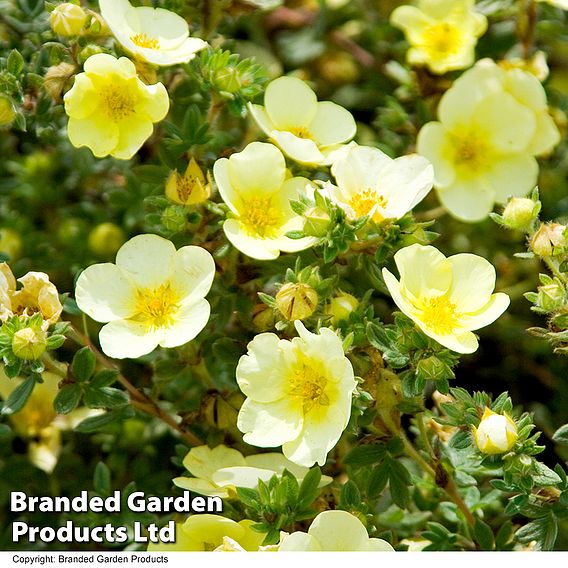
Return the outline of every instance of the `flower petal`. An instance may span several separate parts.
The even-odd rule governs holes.
[[[239,195],[235,190],[231,182],[229,172],[229,160],[226,158],[220,158],[214,163],[213,170],[214,178],[218,189],[222,199],[227,204],[229,208],[234,214],[238,215],[241,204],[241,199]]]
[[[506,310],[510,303],[510,299],[507,294],[500,292],[492,295],[487,303],[476,312],[464,314],[460,319],[460,326],[468,330],[476,330],[484,327],[490,324],[500,317]]]
[[[205,299],[199,299],[191,304],[182,305],[180,311],[175,314],[175,320],[173,324],[163,330],[163,335],[159,345],[168,348],[175,347],[183,345],[196,337],[203,329],[206,325],[209,319],[211,310],[210,305]]]
[[[296,438],[302,430],[303,422],[302,406],[288,398],[285,398],[274,402],[266,403],[260,403],[247,398],[242,406],[238,416],[237,425],[240,431],[245,433],[243,440],[249,444],[261,447],[270,447],[279,446]]]
[[[271,131],[276,129],[273,123],[268,116],[264,107],[260,105],[249,103],[248,106],[248,110],[260,129],[269,137]]]
[[[284,536],[279,546],[278,550],[282,552],[288,552],[299,551],[297,552],[321,551],[322,549],[318,542],[314,537],[307,533],[298,531]]]
[[[539,167],[536,159],[526,153],[512,155],[500,157],[502,158],[495,161],[487,175],[495,192],[495,201],[499,203],[506,203],[509,197],[521,197],[527,195],[537,184]]]
[[[280,255],[280,251],[277,240],[265,238],[259,238],[249,235],[243,225],[236,219],[227,219],[223,225],[223,229],[228,240],[239,250],[252,258],[263,260],[271,260],[276,258]]]
[[[437,192],[440,201],[454,217],[467,222],[475,222],[480,221],[487,217],[493,208],[495,197],[491,187],[484,177],[455,180],[451,186]]]
[[[317,111],[312,121],[307,128],[318,145],[323,147],[346,142],[355,136],[356,130],[356,123],[351,113],[341,106],[329,101],[324,101],[317,104]]]
[[[99,97],[94,85],[86,73],[81,73],[75,76],[75,80],[72,88],[64,95],[65,111],[68,116],[77,119],[84,119],[96,112],[99,104]]]
[[[141,323],[128,320],[116,320],[108,323],[100,329],[99,338],[102,350],[107,356],[118,359],[129,358],[136,358],[151,352],[157,347],[162,337],[160,330],[153,331],[149,330],[147,326]]]
[[[141,84],[138,92],[140,98],[136,108],[136,113],[145,115],[153,123],[163,120],[166,116],[169,110],[170,103],[167,91],[164,85],[160,82],[153,85],[145,85]]]
[[[271,139],[275,141],[282,150],[285,153],[291,158],[299,162],[309,164],[323,164],[327,163],[327,159],[318,148],[317,144],[313,140],[301,138],[287,131],[273,130],[270,134]]]
[[[453,142],[450,134],[442,124],[438,122],[429,122],[420,130],[417,140],[417,152],[426,158],[432,163],[434,170],[435,183],[438,188],[444,188],[450,185],[454,182],[456,175],[455,166],[451,157],[453,154]]]
[[[192,448],[186,455],[183,461],[183,466],[195,477],[207,480],[211,480],[214,473],[219,469],[229,467],[245,465],[245,459],[241,453],[237,450],[221,444],[212,449],[205,445]]]
[[[107,156],[113,152],[117,145],[119,140],[119,129],[115,122],[102,121],[98,115],[91,115],[83,119],[78,119],[70,117],[68,124],[68,136],[71,144],[77,148],[87,146],[97,158],[101,158]]]
[[[95,264],[87,268],[81,273],[76,283],[75,296],[77,304],[82,311],[96,321],[107,322],[122,319],[133,315],[135,308],[135,287],[119,267],[111,263]]]
[[[359,519],[346,511],[338,510],[328,510],[321,513],[316,517],[309,528],[308,533],[316,539],[320,545],[323,551],[361,551],[367,549],[369,537],[366,529]]]
[[[172,242],[157,235],[149,234],[142,234],[134,237],[128,241],[119,249],[116,259],[116,264],[125,271],[137,285],[153,289],[157,288],[169,279],[175,266],[176,249]]]
[[[115,158],[127,160],[134,156],[153,132],[153,123],[148,119],[135,115],[135,114],[121,120],[118,124],[119,130],[119,139],[117,144],[111,153]]]
[[[197,298],[202,298],[207,295],[212,285],[215,274],[215,263],[212,256],[208,251],[201,247],[195,246],[186,246],[181,248],[175,253],[174,262],[174,269],[170,281],[173,288],[180,297],[184,298],[183,302],[192,302]]]
[[[296,127],[307,127],[313,119],[317,111],[317,97],[311,88],[304,82],[298,78],[284,76],[270,82],[266,89],[264,101],[267,114],[277,130],[287,130]]]

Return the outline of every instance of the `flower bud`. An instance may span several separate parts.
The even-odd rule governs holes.
[[[39,328],[26,327],[14,333],[12,340],[12,349],[15,356],[21,359],[32,360],[36,360],[40,358],[46,350],[47,344],[47,337],[45,332]]]
[[[4,95],[0,95],[0,127],[4,126],[8,126],[12,123],[16,116],[16,112],[13,104],[10,98]]]
[[[263,332],[273,328],[275,323],[274,310],[270,307],[264,304],[258,304],[253,306],[252,315],[252,323],[256,330]]]
[[[276,295],[276,306],[282,315],[289,321],[299,320],[303,320],[312,315],[316,308],[318,303],[318,297],[316,292],[313,288],[306,284],[300,283],[286,283],[279,291]]]
[[[185,228],[186,224],[186,213],[184,209],[176,205],[173,205],[166,208],[162,213],[160,220],[163,225],[168,231],[177,232],[181,231]]]
[[[473,434],[475,442],[478,448],[482,453],[492,455],[501,454],[509,451],[514,445],[518,437],[517,427],[514,421],[506,414],[498,414],[486,407],[478,427],[473,429]]]
[[[198,204],[208,199],[211,193],[211,180],[206,178],[201,169],[194,158],[192,158],[184,174],[180,175],[177,171],[172,172],[166,183],[165,193],[167,198],[176,203],[183,205],[193,205]]]
[[[326,314],[331,315],[331,323],[335,325],[341,321],[347,320],[350,314],[357,309],[359,302],[354,296],[346,293],[343,293],[331,299],[325,310]]]
[[[84,27],[87,20],[87,15],[83,9],[79,6],[71,3],[62,3],[53,10],[50,15],[50,24],[53,31],[59,35],[64,36],[75,36],[80,34]]]
[[[510,229],[527,231],[537,216],[540,209],[540,202],[536,202],[529,198],[521,198],[517,197],[510,200],[504,210],[502,216],[504,224]]]
[[[63,92],[70,88],[71,79],[77,69],[74,65],[64,62],[62,62],[57,65],[51,67],[47,70],[44,81],[44,88],[50,96],[55,102],[61,102]]]
[[[535,254],[541,257],[546,257],[551,256],[554,252],[554,247],[559,246],[566,246],[566,240],[564,237],[564,232],[567,226],[556,223],[549,223],[547,224],[542,224],[535,234],[533,236],[530,243],[531,248]]]
[[[100,258],[112,258],[126,240],[126,236],[121,228],[110,222],[106,222],[98,225],[90,232],[88,239],[88,244],[91,251]]]
[[[319,207],[314,207],[307,210],[304,214],[305,222],[303,230],[309,236],[318,237],[323,237],[327,233],[330,222],[330,218],[327,212]]]
[[[560,282],[554,281],[552,283],[538,287],[538,293],[537,300],[535,305],[540,308],[548,312],[553,312],[563,307],[566,302],[566,292],[563,286]]]

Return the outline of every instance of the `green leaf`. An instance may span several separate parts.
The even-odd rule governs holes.
[[[474,530],[475,539],[478,543],[482,549],[488,551],[493,550],[494,544],[494,537],[492,529],[488,525],[478,518],[475,523]]]
[[[526,544],[536,541],[537,547],[541,550],[552,550],[558,533],[558,526],[556,517],[551,511],[545,516],[541,517],[520,528],[516,533],[516,537],[521,543]]]
[[[259,496],[258,492],[253,489],[237,487],[237,494],[242,503],[254,509],[259,509],[260,505]]]
[[[82,395],[82,387],[78,384],[68,384],[59,390],[53,404],[55,409],[58,414],[68,414],[78,406]]]
[[[321,472],[319,468],[315,467],[308,472],[300,484],[297,508],[302,509],[308,507],[315,499],[319,493],[319,486],[321,479]]]
[[[371,474],[371,475],[367,492],[370,499],[376,499],[384,489],[388,481],[389,477],[389,467],[387,463],[385,463],[380,466],[376,467]]]
[[[111,476],[110,469],[102,462],[98,462],[95,468],[93,482],[93,487],[96,493],[102,496],[110,495],[111,491]]]
[[[409,501],[409,494],[408,485],[410,481],[410,475],[404,466],[399,462],[395,460],[392,460],[390,465],[389,478],[389,488],[393,502],[401,508],[406,508]]]
[[[340,502],[340,507],[345,510],[349,511],[354,510],[358,510],[361,506],[361,495],[359,490],[357,486],[353,480],[349,480],[341,487]]]
[[[18,77],[22,72],[24,68],[25,64],[24,60],[22,56],[18,51],[14,49],[10,53],[7,59],[7,68],[8,72]]]
[[[118,370],[114,369],[104,369],[95,374],[90,383],[90,387],[98,388],[107,387],[114,383],[118,375]]]
[[[301,239],[306,237],[306,233],[304,231],[300,230],[294,230],[292,231],[288,231],[285,235],[286,237],[290,239],[295,240]]]
[[[568,424],[566,424],[555,430],[557,431],[553,434],[552,438],[556,443],[564,445],[568,445]]]
[[[121,390],[111,387],[93,388],[92,386],[88,386],[85,391],[84,400],[85,404],[90,408],[115,408],[126,405],[129,401],[129,397],[127,393]]]
[[[347,455],[344,460],[345,464],[360,467],[360,466],[373,465],[383,460],[386,450],[384,444],[374,444],[368,445],[358,446],[352,449]]]
[[[111,424],[134,416],[134,410],[130,407],[114,410],[98,416],[90,417],[82,421],[75,429],[77,432],[84,433],[89,433],[94,432]]]
[[[88,347],[84,347],[75,354],[72,364],[72,370],[77,380],[81,382],[86,381],[91,378],[95,370],[96,364],[96,357],[92,350]]]
[[[495,550],[501,550],[505,549],[510,542],[513,532],[513,525],[511,521],[507,519],[501,526],[495,538]]]
[[[31,376],[15,388],[8,397],[3,406],[2,410],[2,414],[12,414],[17,412],[23,408],[32,393],[36,382],[35,378]]]

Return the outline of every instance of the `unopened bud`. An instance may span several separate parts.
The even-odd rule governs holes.
[[[474,440],[479,450],[483,453],[491,455],[501,454],[509,451],[514,445],[518,437],[517,427],[514,421],[506,414],[497,414],[486,407],[480,423],[478,427],[473,429]]]
[[[196,161],[192,158],[184,174],[180,175],[177,171],[172,172],[166,183],[165,193],[167,198],[176,203],[183,205],[193,205],[198,204],[208,199],[211,193],[211,180],[206,178]]]
[[[331,299],[325,310],[327,314],[332,316],[331,323],[335,325],[341,321],[347,320],[350,314],[357,309],[359,302],[354,296],[346,293],[343,293]]]
[[[533,236],[530,243],[531,248],[536,255],[543,257],[547,257],[552,256],[555,247],[560,246],[564,246],[567,244],[564,235],[567,226],[556,223],[550,223],[548,224],[542,224],[535,234]]]
[[[13,103],[9,97],[0,94],[0,127],[4,126],[8,126],[12,123],[16,116],[16,112]]]
[[[45,332],[40,329],[35,329],[31,327],[28,327],[15,332],[12,339],[12,350],[15,356],[21,359],[32,360],[36,360],[40,358],[46,350],[47,344],[47,337]]]
[[[555,281],[553,283],[538,287],[538,298],[537,296],[536,306],[548,312],[553,312],[563,307],[566,302],[566,291],[561,283]]]
[[[327,212],[317,206],[309,209],[304,213],[305,221],[304,227],[303,229],[307,236],[322,237],[327,233],[330,222],[330,218]]]
[[[168,231],[177,232],[181,231],[185,228],[187,219],[186,218],[186,213],[183,208],[176,205],[173,205],[166,208],[163,212],[160,219],[162,224]]]
[[[504,210],[502,215],[503,221],[508,228],[515,230],[529,231],[531,225],[536,218],[540,209],[540,202],[536,202],[529,198],[512,198],[508,203]]]
[[[113,257],[122,245],[127,240],[123,230],[118,226],[110,222],[106,222],[98,225],[90,232],[88,239],[88,244],[91,251],[100,258],[109,258]]]
[[[306,284],[300,283],[286,283],[279,291],[276,295],[276,306],[282,315],[289,321],[299,320],[303,320],[312,315],[316,308],[318,303],[318,297],[316,292],[313,288]]]
[[[64,62],[62,62],[57,65],[50,67],[47,71],[44,81],[44,87],[48,93],[55,102],[61,102],[63,92],[67,90],[70,85],[71,79],[77,69],[74,65]]]
[[[87,15],[81,7],[75,4],[69,3],[62,3],[53,10],[50,15],[50,24],[53,31],[59,35],[64,36],[75,36],[80,34],[84,27],[87,20]]]
[[[253,307],[252,314],[252,322],[256,330],[263,332],[273,328],[275,323],[274,310],[270,307],[264,304],[258,304]]]

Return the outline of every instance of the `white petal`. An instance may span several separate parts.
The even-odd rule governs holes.
[[[218,496],[222,498],[227,498],[229,494],[226,488],[219,487],[211,482],[199,478],[177,477],[172,480],[175,486],[201,495],[210,496]]]
[[[492,295],[488,303],[482,307],[475,313],[468,313],[460,317],[460,326],[468,330],[476,330],[484,327],[492,323],[502,315],[508,307],[510,303],[510,299],[508,295],[503,293],[497,293]]]
[[[338,510],[329,510],[321,513],[314,519],[308,531],[319,543],[323,551],[361,551],[367,549],[369,537],[366,529],[359,519],[346,511]]]
[[[278,244],[278,240],[257,238],[249,235],[241,223],[236,219],[227,219],[223,225],[223,229],[228,240],[239,250],[248,256],[260,260],[271,260],[276,258],[280,255],[280,250]]]
[[[264,107],[256,104],[248,103],[248,109],[251,115],[261,130],[269,137],[271,131],[276,129],[273,123],[268,116],[266,112]]]
[[[525,153],[505,156],[500,159],[495,161],[487,175],[495,192],[495,201],[499,203],[506,203],[509,197],[521,197],[526,195],[537,185],[538,173],[539,170],[537,161],[531,156]]]
[[[215,263],[212,256],[208,251],[201,247],[195,246],[186,246],[181,248],[175,253],[174,262],[174,269],[171,279],[172,286],[176,293],[186,301],[192,302],[197,298],[203,298],[210,290],[215,274]]]
[[[496,276],[495,269],[491,263],[482,257],[474,254],[464,253],[451,256],[447,260],[452,267],[453,277],[452,282],[447,298],[456,305],[457,312],[475,312],[487,304],[495,287]]]
[[[307,533],[297,531],[284,537],[278,549],[281,552],[291,552],[295,551],[299,552],[314,551],[321,551],[322,549],[317,540]]]
[[[248,345],[248,353],[240,358],[236,371],[236,379],[240,389],[247,396],[258,402],[270,402],[278,400],[286,396],[287,373],[280,348],[283,344],[274,333],[263,333],[256,336]]]
[[[267,114],[278,130],[287,130],[294,127],[307,127],[314,117],[317,111],[317,97],[310,87],[300,79],[284,76],[272,81],[266,88],[264,101]]]
[[[281,474],[286,470],[293,474],[296,478],[300,480],[308,473],[309,469],[298,465],[285,458],[284,454],[273,452],[270,453],[256,454],[245,457],[246,464],[251,467],[264,469]]]
[[[432,163],[434,170],[435,184],[440,188],[446,187],[450,185],[454,182],[456,175],[455,167],[453,161],[453,142],[450,134],[442,124],[438,122],[430,122],[423,126],[418,135],[417,142],[417,152],[426,158]]]
[[[238,416],[237,425],[240,431],[245,433],[243,440],[249,444],[261,447],[270,447],[279,446],[297,437],[302,430],[303,422],[303,413],[301,407],[298,403],[285,398],[272,403],[259,403],[250,399],[246,399],[241,408]]]
[[[539,113],[536,117],[536,132],[527,151],[532,154],[538,156],[549,153],[561,140],[561,135],[552,117],[546,112],[546,111]]]
[[[102,327],[99,336],[101,347],[103,351],[107,356],[118,359],[127,358],[136,358],[149,353],[156,349],[161,338],[161,333],[158,331],[150,331],[146,325],[128,320],[117,320],[109,323]]]
[[[160,342],[161,346],[168,348],[180,346],[192,340],[201,332],[208,322],[210,314],[210,306],[206,299],[199,299],[193,303],[182,306],[180,310],[175,316],[175,322],[170,327],[163,329],[163,337]]]
[[[215,484],[221,487],[225,487],[230,486],[256,489],[259,481],[268,482],[276,473],[266,469],[243,466],[234,466],[220,469],[213,474],[213,480]]]
[[[183,461],[183,466],[194,476],[202,479],[211,480],[213,475],[218,469],[235,466],[245,466],[245,459],[241,453],[237,450],[221,444],[212,449],[205,445],[192,448],[186,455]]]
[[[351,113],[344,108],[332,102],[327,101],[318,103],[317,108],[317,113],[307,128],[317,142],[318,146],[328,146],[346,142],[355,136],[356,130],[356,123]]]
[[[309,164],[322,164],[327,163],[327,159],[318,148],[317,144],[313,140],[301,138],[287,131],[274,130],[269,135],[289,157],[299,162]]]
[[[132,315],[135,311],[135,304],[136,290],[132,283],[118,266],[110,263],[92,265],[82,272],[77,280],[75,294],[77,304],[82,311],[96,321],[105,322],[126,318]]]
[[[116,259],[116,264],[128,274],[137,285],[153,289],[157,288],[169,279],[175,266],[176,249],[172,242],[156,235],[150,234],[142,234],[134,237],[128,241],[119,249]]]
[[[424,332],[427,335],[442,345],[456,352],[466,354],[472,353],[478,349],[478,342],[476,336],[472,333],[468,331],[462,332],[461,331],[444,335],[438,334],[426,327],[419,321],[415,321]]]
[[[454,217],[467,222],[475,222],[480,221],[487,217],[493,208],[495,198],[492,188],[484,178],[480,178],[460,179],[456,179],[451,186],[437,192],[440,201]]]
[[[229,160],[226,158],[220,158],[214,163],[213,172],[215,181],[222,199],[233,213],[238,215],[241,204],[241,200],[238,193],[237,193],[232,185],[229,174]]]

